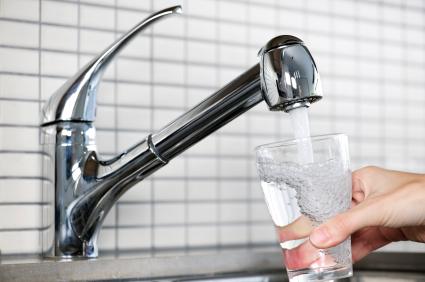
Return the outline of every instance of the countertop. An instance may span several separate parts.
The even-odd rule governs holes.
[[[222,253],[207,255],[201,255],[147,258],[103,258],[87,260],[60,261],[44,260],[37,258],[28,259],[11,258],[3,259],[0,265],[0,281],[112,281],[138,281],[145,280],[187,281],[189,277],[213,277],[219,275],[242,274],[246,276],[260,275],[263,273],[279,275],[281,281],[285,281],[280,252],[239,252],[237,253]],[[425,253],[373,253],[355,265],[355,271],[385,271],[409,273],[417,273],[414,275],[422,275],[423,280],[400,280],[404,281],[425,281]],[[277,281],[270,279],[266,281]]]

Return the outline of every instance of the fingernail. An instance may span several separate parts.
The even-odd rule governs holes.
[[[316,228],[310,236],[310,240],[313,244],[314,245],[321,245],[327,243],[330,239],[329,233],[326,227],[318,227],[320,228]]]

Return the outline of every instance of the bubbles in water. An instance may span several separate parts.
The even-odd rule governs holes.
[[[325,162],[317,163],[311,163],[302,165],[290,162],[272,163],[274,162],[260,163],[259,166],[260,179],[268,185],[262,185],[265,196],[267,191],[266,201],[270,207],[280,207],[274,213],[288,215],[288,211],[281,213],[285,203],[291,207],[298,207],[299,212],[307,217],[316,225],[349,208],[351,197],[351,182],[350,171],[341,160],[332,159]],[[269,204],[270,201],[274,202],[278,201],[278,198],[286,199],[282,203],[276,204]],[[271,189],[275,189],[280,195],[271,196]],[[276,225],[281,226],[283,222],[275,223]],[[265,190],[263,186],[267,186]]]
[[[334,247],[327,249],[328,254],[333,257],[334,261],[339,264],[346,264],[351,263],[351,242],[350,238],[349,238],[342,243]]]

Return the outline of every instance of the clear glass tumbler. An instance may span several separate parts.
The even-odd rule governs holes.
[[[335,247],[327,249],[317,249],[307,239],[314,228],[330,218],[348,209],[351,203],[351,176],[347,137],[342,134],[333,134],[279,142],[263,145],[256,148],[256,160],[262,188],[267,205],[273,221],[277,229],[279,241],[282,249],[284,262],[290,281],[319,281],[337,279],[352,276],[351,244],[349,239]]]

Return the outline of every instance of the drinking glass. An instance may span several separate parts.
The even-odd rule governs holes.
[[[316,281],[331,280],[352,276],[351,244],[349,238],[337,246],[327,249],[318,249],[312,245],[308,238],[313,229],[330,218],[349,209],[351,202],[351,176],[347,136],[340,134],[332,134],[284,141],[263,145],[256,148],[256,161],[262,188],[269,212],[276,227],[285,265],[290,281]]]

